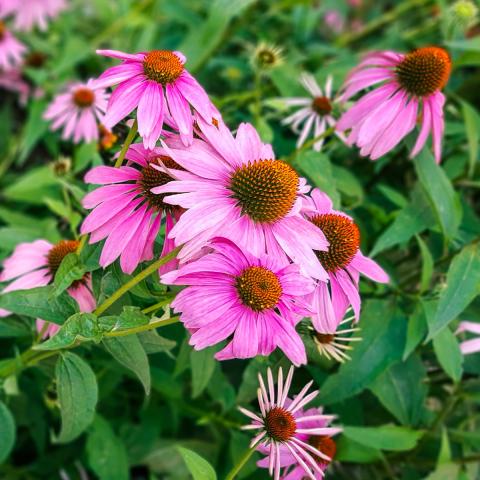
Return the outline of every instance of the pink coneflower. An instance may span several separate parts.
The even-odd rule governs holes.
[[[6,27],[4,23],[0,21],[0,70],[9,70],[19,66],[22,62],[22,59],[26,51],[26,47],[12,35],[10,31]]]
[[[332,96],[332,84],[333,80],[331,75],[328,75],[324,90],[322,90],[312,75],[307,73],[303,73],[300,78],[301,83],[312,97],[299,97],[282,99],[283,103],[288,106],[296,106],[301,107],[298,111],[284,119],[282,123],[291,127],[299,136],[297,142],[297,148],[301,147],[312,131],[314,139],[324,133],[327,128],[335,126],[336,121],[332,115],[333,108],[335,101]],[[314,143],[313,147],[315,151],[320,151],[324,142],[323,138]],[[336,134],[343,142],[347,142],[345,136],[336,130]]]
[[[311,296],[312,310],[317,313],[312,316],[312,323],[319,333],[331,334],[335,332],[339,323],[343,318],[350,304],[353,309],[356,320],[359,319],[361,302],[358,290],[359,274],[361,273],[378,282],[385,283],[389,281],[389,277],[377,263],[362,254],[359,248],[360,244],[360,232],[357,226],[351,218],[342,212],[334,210],[330,197],[317,189],[311,191],[310,204],[304,210],[305,214],[310,221],[321,230],[329,242],[329,250],[317,252],[318,258],[324,269],[328,272],[329,282],[318,282],[315,291]]]
[[[478,337],[467,340],[460,343],[460,349],[463,355],[465,355],[480,352],[480,323],[473,322],[469,321],[464,321],[460,323],[456,333],[467,332],[472,333],[478,335]]]
[[[284,383],[283,372],[279,367],[278,374],[277,389],[275,389],[274,381],[271,369],[267,369],[267,388],[259,373],[258,400],[261,412],[257,414],[240,407],[240,411],[252,419],[252,423],[242,428],[246,430],[257,430],[258,433],[251,443],[252,446],[259,445],[258,449],[263,453],[268,453],[267,458],[260,461],[260,466],[269,468],[269,473],[279,480],[281,473],[281,468],[286,467],[282,478],[295,479],[310,478],[314,480],[323,477],[325,468],[331,461],[336,451],[335,443],[330,437],[340,432],[340,428],[327,426],[336,417],[322,414],[322,408],[312,408],[304,411],[304,407],[318,395],[318,391],[307,393],[313,382],[309,382],[293,400],[288,397],[293,375],[293,367],[291,367]]]
[[[160,227],[163,214],[166,220],[166,235],[162,256],[173,249],[173,242],[167,238],[170,231],[181,214],[181,209],[165,203],[162,196],[151,194],[151,188],[167,184],[172,180],[174,174],[183,168],[156,149],[151,151],[147,150],[140,144],[134,144],[128,149],[126,157],[129,161],[129,165],[117,168],[108,166],[95,167],[86,174],[84,182],[105,185],[96,189],[85,196],[82,203],[85,208],[93,210],[84,221],[81,228],[81,234],[91,233],[90,244],[106,239],[100,259],[100,266],[105,267],[112,263],[120,256],[120,264],[123,271],[128,274],[132,273],[140,262],[153,259],[153,246]],[[176,263],[172,262],[169,267]]]
[[[303,194],[309,190],[304,179],[300,179],[294,169],[286,163],[275,159],[270,145],[263,144],[254,128],[248,124],[240,124],[235,139],[226,126],[220,121],[217,126],[209,125],[200,119],[198,121],[204,140],[195,140],[188,149],[174,141],[167,140],[168,148],[164,143],[166,154],[187,170],[177,176],[178,180],[151,191],[158,194],[173,193],[177,194],[165,197],[164,202],[178,205],[189,210],[172,230],[171,235],[178,245],[189,242],[182,250],[179,257],[186,258],[196,252],[210,239],[216,236],[226,237],[257,256],[266,252],[278,256],[283,251],[307,273],[316,278],[327,279],[326,274],[313,250],[327,250],[327,244],[324,235],[300,214]]]
[[[381,86],[368,93],[343,115],[337,124],[337,130],[342,131],[351,130],[348,140],[349,144],[355,144],[361,148],[360,153],[374,160],[384,155],[395,147],[416,126],[419,114],[421,118],[421,129],[410,156],[414,158],[424,146],[430,131],[432,135],[434,155],[437,163],[441,161],[441,144],[444,130],[443,107],[446,98],[440,91],[448,81],[451,69],[451,59],[444,49],[436,47],[423,47],[406,54],[402,54],[390,51],[377,52],[367,55],[349,76],[344,87],[343,100],[347,100],[363,89],[384,82]]]
[[[102,122],[109,96],[103,88],[96,85],[92,79],[85,83],[78,83],[68,87],[67,92],[56,96],[45,112],[44,119],[52,121],[51,130],[63,128],[62,139],[72,138],[75,143],[96,141],[99,137],[99,128],[97,122]]]
[[[144,147],[153,149],[162,132],[165,115],[169,112],[174,119],[182,140],[186,146],[191,143],[193,138],[193,118],[191,108],[198,112],[206,122],[211,122],[215,115],[216,110],[212,105],[204,89],[184,67],[187,58],[179,51],[155,50],[145,53],[129,54],[112,50],[97,50],[98,54],[123,60],[123,64],[107,69],[99,78],[99,85],[105,87],[119,84],[111,97],[103,124],[110,129],[137,108],[138,132],[143,137]]]
[[[304,296],[313,289],[313,282],[301,274],[297,265],[284,262],[273,256],[263,255],[256,257],[241,249],[229,240],[217,238],[209,245],[215,251],[162,276],[162,283],[188,286],[171,303],[176,312],[181,312],[181,320],[187,329],[194,332],[189,342],[198,350],[214,345],[233,336],[225,348],[215,355],[220,360],[235,358],[249,358],[259,355],[268,355],[278,346],[295,365],[306,363],[306,355],[303,343],[294,326],[306,315],[312,314],[305,306]]]
[[[74,253],[77,249],[80,242],[72,240],[63,240],[54,245],[45,240],[37,240],[30,243],[20,243],[15,249],[12,255],[3,261],[3,270],[0,274],[0,282],[14,280],[6,286],[2,293],[18,290],[24,290],[47,285],[52,282],[63,259],[68,253]],[[83,279],[74,282],[67,291],[77,302],[81,312],[92,312],[95,307],[95,300],[92,294],[91,276],[87,275]],[[44,328],[46,322],[37,318],[37,330],[43,333],[44,337],[55,334],[60,327],[53,323]],[[7,316],[9,312],[0,308],[0,316]]]
[[[335,9],[332,9],[325,12],[324,17],[324,21],[325,23],[333,33],[338,34],[342,32],[345,28],[345,19],[339,11]]]
[[[4,17],[14,15],[14,25],[16,30],[29,31],[36,26],[43,31],[47,30],[48,21],[57,17],[60,12],[66,8],[66,4],[65,0],[0,0],[0,17]]]

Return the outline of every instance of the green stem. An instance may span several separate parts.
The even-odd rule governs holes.
[[[249,448],[239,460],[235,466],[232,469],[225,479],[226,480],[233,480],[243,467],[248,461],[251,457],[255,451],[256,447],[256,445],[254,445]]]
[[[114,166],[119,168],[122,164],[129,147],[134,139],[137,133],[138,129],[138,123],[136,119],[135,120],[129,132],[120,152],[119,156],[116,161]]]
[[[146,314],[149,313],[154,312],[159,309],[171,303],[172,301],[175,297],[173,296],[169,296],[168,298],[164,299],[153,305],[142,310],[142,313]]]
[[[99,316],[105,311],[114,303],[136,285],[156,271],[163,265],[174,259],[181,248],[181,245],[167,255],[163,256],[140,272],[117,290],[99,306],[96,309],[93,313],[98,316]]]
[[[335,132],[335,127],[331,127],[326,129],[323,133],[307,141],[299,148],[294,151],[283,160],[288,163],[293,160],[299,153],[308,149],[312,147],[316,142],[329,136]]]
[[[119,337],[126,336],[151,330],[161,327],[170,325],[179,322],[179,316],[175,316],[168,319],[155,321],[138,327],[134,327],[129,329],[123,330],[113,331],[108,333],[103,336],[105,337]]]

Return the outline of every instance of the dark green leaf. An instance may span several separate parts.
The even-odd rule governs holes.
[[[149,331],[141,332],[137,335],[145,351],[148,355],[162,352],[169,353],[176,346],[176,342],[161,336],[154,330]]]
[[[463,359],[456,336],[446,327],[433,338],[433,347],[438,360],[445,372],[456,382],[460,381],[462,374],[462,367]]]
[[[413,313],[408,320],[407,331],[407,335],[405,349],[403,356],[403,360],[406,360],[410,354],[411,354],[424,338],[428,332],[427,319],[426,317],[423,303],[418,302]]]
[[[480,138],[479,125],[480,127],[480,113],[468,103],[464,101],[461,101],[463,116],[464,116],[465,126],[469,150],[469,176],[473,178],[473,175],[478,157]]]
[[[214,347],[210,347],[199,351],[192,349],[190,355],[190,360],[192,375],[192,397],[195,398],[201,394],[206,387],[214,371],[216,362],[214,355],[216,351]]]
[[[13,417],[10,411],[4,403],[0,401],[0,465],[4,462],[9,455],[15,443],[16,432],[15,427],[15,422]]]
[[[58,360],[56,367],[56,378],[58,401],[60,407],[62,422],[61,430],[55,441],[59,443],[67,443],[78,437],[91,423],[94,417],[98,394],[97,384],[95,374],[87,363],[78,356],[70,352],[65,352]]]
[[[70,253],[64,257],[55,275],[54,281],[55,295],[57,296],[63,292],[76,280],[81,280],[84,276],[86,272],[86,268],[84,267],[76,253]]]

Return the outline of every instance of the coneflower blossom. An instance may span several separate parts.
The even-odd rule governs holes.
[[[187,58],[179,51],[155,50],[145,53],[129,54],[112,50],[97,50],[98,54],[123,60],[122,64],[108,69],[98,78],[99,85],[103,87],[118,85],[110,99],[103,124],[110,129],[137,108],[138,133],[143,137],[144,147],[153,149],[162,132],[165,116],[171,114],[179,131],[181,138],[185,145],[190,144],[193,138],[193,124],[192,107],[206,122],[212,122],[217,110],[211,103],[204,89],[184,67]]]
[[[212,241],[210,245],[213,251],[196,260],[182,266],[177,270],[163,275],[161,279],[164,284],[189,285],[186,289],[179,293],[171,305],[176,312],[181,312],[181,320],[187,329],[193,332],[189,342],[198,350],[211,346],[229,338],[229,342],[223,350],[215,355],[218,360],[237,358],[250,358],[259,355],[268,355],[278,346],[295,365],[306,363],[306,355],[303,343],[294,326],[305,316],[311,314],[304,300],[304,295],[313,290],[313,282],[301,274],[297,265],[284,262],[273,256],[263,255],[256,257],[241,249],[229,240],[219,238]]]
[[[305,97],[287,98],[280,100],[287,106],[296,106],[301,107],[298,111],[284,119],[282,123],[286,125],[290,125],[294,132],[299,133],[296,147],[300,149],[311,132],[313,136],[315,138],[321,135],[326,131],[327,127],[334,127],[336,122],[332,114],[334,104],[336,101],[332,95],[332,84],[333,80],[331,74],[328,77],[323,91],[311,74],[303,73],[300,78],[300,82],[312,97]],[[323,137],[313,144],[314,150],[320,151],[324,141]],[[335,131],[336,135],[344,142],[346,142],[346,138],[340,131]]]
[[[19,66],[22,62],[22,59],[26,51],[26,46],[16,39],[6,27],[4,23],[0,21],[0,70],[8,71],[9,70]]]
[[[385,283],[389,281],[389,277],[377,263],[362,254],[359,248],[360,244],[360,232],[354,221],[347,215],[339,211],[333,210],[333,205],[329,196],[315,188],[308,200],[310,204],[304,210],[306,217],[323,232],[329,243],[328,251],[318,251],[317,256],[324,269],[328,272],[329,283],[318,281],[314,292],[310,297],[312,304],[312,309],[315,313],[312,317],[312,322],[316,330],[321,333],[331,334],[336,331],[338,325],[343,318],[349,306],[352,306],[356,321],[359,320],[361,300],[358,290],[359,274],[365,275],[375,281]]]
[[[18,290],[25,290],[37,287],[45,286],[52,282],[63,259],[68,253],[74,253],[77,249],[80,242],[73,240],[63,240],[54,245],[45,240],[37,240],[33,242],[18,244],[11,256],[5,259],[3,263],[3,270],[0,274],[0,282],[13,281],[4,288],[2,293]],[[69,287],[68,292],[78,303],[81,312],[92,312],[95,307],[95,300],[93,296],[90,276],[86,275],[83,279],[76,281]],[[37,330],[48,337],[58,332],[59,326],[52,323],[44,328],[45,322],[37,318]],[[9,315],[8,311],[0,308],[0,317]]]
[[[260,386],[257,391],[260,413],[253,413],[239,406],[240,411],[251,419],[252,423],[243,427],[244,430],[253,430],[258,432],[252,441],[251,446],[258,446],[258,450],[264,453],[269,453],[267,457],[259,462],[260,467],[268,467],[270,473],[275,479],[279,479],[281,474],[281,468],[286,467],[282,478],[291,480],[309,478],[315,480],[324,476],[324,471],[335,455],[336,449],[335,443],[331,437],[341,432],[341,428],[327,426],[336,417],[329,415],[324,415],[321,408],[312,408],[304,411],[304,407],[318,395],[318,391],[307,393],[313,383],[311,380],[293,399],[288,397],[293,375],[293,367],[291,367],[284,383],[282,367],[278,371],[277,389],[275,385],[271,369],[267,369],[267,387],[259,373],[258,377]]]
[[[90,243],[96,243],[106,238],[99,262],[102,267],[108,266],[119,257],[122,270],[126,273],[131,274],[140,262],[153,259],[153,248],[164,214],[166,222],[166,236],[163,247],[162,256],[173,249],[173,241],[167,238],[170,231],[182,212],[180,208],[164,203],[162,195],[151,194],[151,189],[169,183],[182,167],[156,149],[150,151],[145,149],[142,144],[134,144],[128,149],[126,157],[130,164],[118,168],[107,166],[95,167],[86,174],[84,182],[103,185],[85,196],[82,203],[85,208],[94,210],[86,217],[81,227],[81,234],[90,234]],[[168,268],[176,263],[172,262]]]
[[[460,349],[463,355],[465,355],[480,352],[480,323],[468,321],[462,321],[459,325],[456,333],[458,334],[464,332],[474,333],[478,337],[470,339],[464,341],[460,343]]]
[[[29,31],[36,26],[43,31],[47,30],[48,21],[57,17],[60,12],[66,8],[66,4],[65,0],[0,0],[0,17],[4,17],[14,15],[14,26],[16,30]]]
[[[283,251],[307,273],[313,277],[326,280],[327,276],[313,250],[326,250],[328,244],[322,232],[300,214],[303,202],[303,194],[309,190],[304,179],[300,179],[295,170],[286,163],[275,159],[271,146],[262,143],[255,129],[249,124],[241,124],[235,138],[222,122],[218,122],[218,126],[209,125],[199,118],[198,122],[204,141],[196,139],[190,147],[184,147],[174,140],[167,140],[163,150],[187,171],[178,173],[178,180],[152,190],[156,194],[174,193],[163,201],[188,209],[170,233],[177,245],[188,243],[179,254],[179,258],[188,258],[212,238],[218,236],[225,237],[258,256],[264,253],[280,256]]]
[[[55,130],[63,127],[62,139],[67,139],[72,138],[75,144],[82,141],[89,142],[98,140],[99,136],[99,127],[97,121],[102,122],[109,96],[105,89],[96,85],[94,80],[90,80],[86,83],[77,83],[69,87],[65,93],[57,95],[47,109],[44,115],[44,119],[52,121],[51,129]]]
[[[342,132],[350,130],[348,141],[350,145],[356,144],[361,149],[360,154],[374,160],[379,158],[395,147],[408,133],[412,131],[420,118],[420,131],[410,155],[412,158],[420,152],[431,131],[434,155],[437,163],[441,161],[441,146],[444,129],[443,107],[445,98],[441,91],[448,81],[451,69],[451,61],[447,51],[438,47],[423,47],[406,54],[402,54],[391,51],[375,52],[366,56],[350,75],[345,84],[341,100],[347,100],[360,91],[382,82],[380,86],[365,95],[341,117],[337,124],[337,129]]]

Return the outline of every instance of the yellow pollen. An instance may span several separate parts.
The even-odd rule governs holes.
[[[292,167],[283,161],[275,160],[258,160],[238,168],[231,177],[230,189],[233,197],[237,200],[237,204],[241,209],[243,214],[248,215],[253,221],[261,223],[272,223],[285,217],[292,208],[296,199],[299,180],[298,175]]]
[[[150,79],[165,86],[166,85],[173,82],[182,74],[184,67],[179,57],[171,51],[165,50],[153,50],[146,55],[143,62],[144,74]]]
[[[282,294],[282,287],[275,273],[263,267],[257,266],[252,266],[245,269],[242,273],[236,280],[236,285],[237,291],[243,303],[254,311],[259,312],[275,307],[280,299]]]
[[[410,94],[417,97],[423,97],[428,96],[442,89],[448,81],[451,70],[451,60],[448,53],[444,49],[437,47],[424,47],[413,51],[405,56],[396,68],[396,73],[397,79],[401,86]]]

